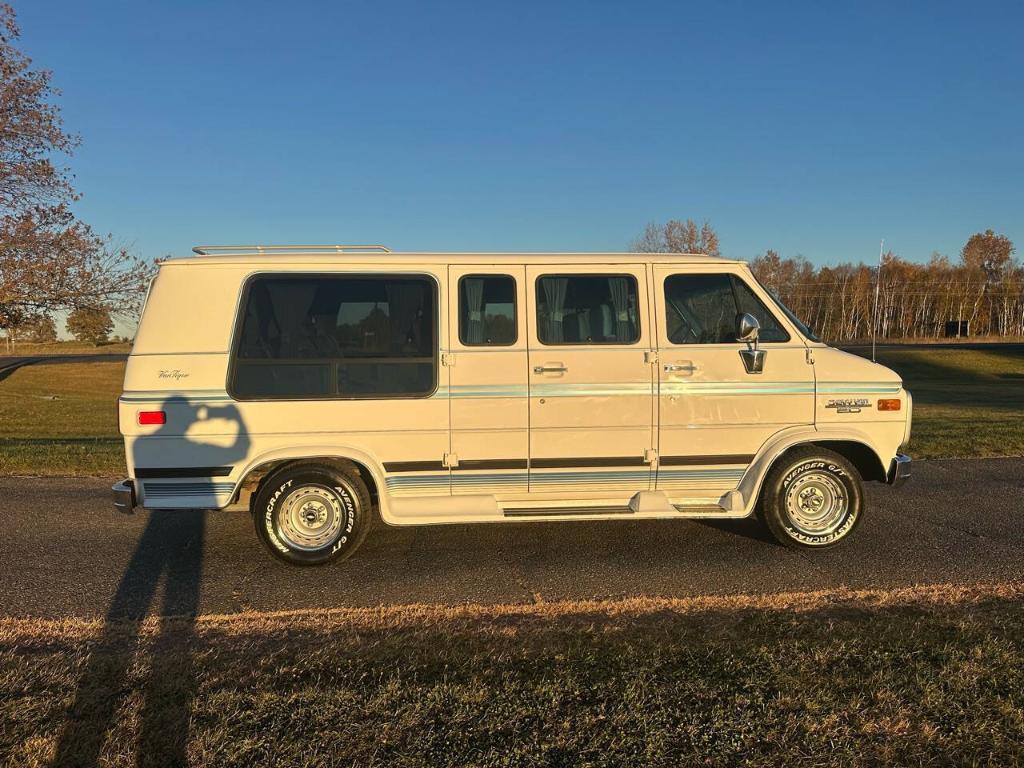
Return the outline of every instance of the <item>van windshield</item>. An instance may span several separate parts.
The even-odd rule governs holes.
[[[821,342],[820,338],[810,326],[805,323],[791,310],[786,305],[774,291],[768,288],[758,281],[761,286],[772,299],[778,307],[786,316],[801,332],[805,337],[814,342]]]

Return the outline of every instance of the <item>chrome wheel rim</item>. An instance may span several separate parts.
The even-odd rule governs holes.
[[[831,534],[842,525],[848,515],[849,507],[849,499],[843,484],[829,474],[818,472],[810,472],[795,479],[786,494],[786,508],[789,519],[793,527],[801,533],[810,536],[819,536]]]
[[[288,495],[277,511],[278,532],[288,546],[297,550],[312,551],[321,549],[333,542],[342,528],[344,517],[341,501],[332,489],[314,484],[300,487]]]

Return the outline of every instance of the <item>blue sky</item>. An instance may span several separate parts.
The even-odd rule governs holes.
[[[1024,4],[948,3],[516,2],[357,3],[71,2],[13,0],[23,31],[22,46],[40,66],[54,70],[67,126],[84,140],[71,162],[83,199],[77,208],[83,218],[149,257],[185,253],[198,242],[377,242],[408,250],[624,250],[648,220],[707,217],[719,232],[724,254],[747,259],[770,247],[820,263],[875,259],[880,238],[905,258],[925,259],[935,250],[955,256],[970,233],[990,227],[1024,244]]]

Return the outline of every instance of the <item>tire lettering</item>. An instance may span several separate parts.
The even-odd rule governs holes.
[[[858,517],[857,509],[851,509],[842,523],[838,528],[830,533],[817,536],[807,535],[797,530],[786,522],[783,514],[783,526],[789,536],[795,540],[813,546],[820,546],[837,541],[845,536],[854,525]],[[848,473],[840,466],[834,463],[821,460],[808,460],[791,469],[785,476],[782,482],[782,489],[786,488],[797,478],[804,473],[811,470],[825,470],[832,474],[842,477],[849,477]]]
[[[264,527],[273,545],[280,551],[286,554],[290,552],[289,548],[281,541],[274,530],[273,513],[278,500],[293,483],[293,480],[288,480],[278,488],[268,502],[264,516]]]

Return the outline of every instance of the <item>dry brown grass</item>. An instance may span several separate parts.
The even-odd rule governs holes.
[[[171,764],[186,759],[194,766],[270,765],[445,765],[930,764],[1014,763],[1024,761],[1024,583],[769,595],[488,606],[413,606],[151,619],[139,622],[0,619],[0,752],[11,766],[45,765],[59,752],[68,764],[98,759],[103,765]]]

